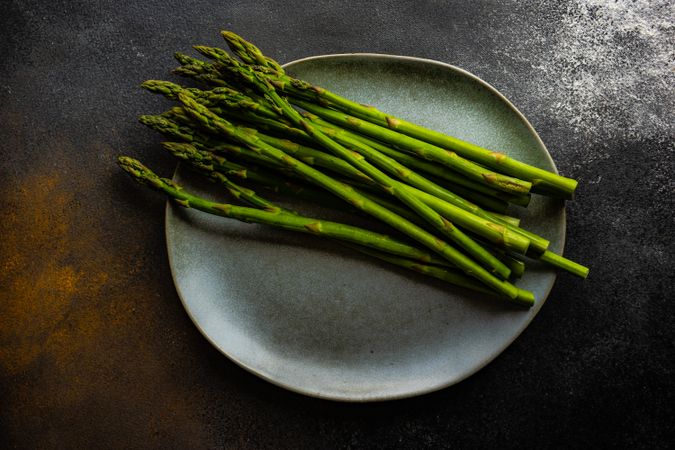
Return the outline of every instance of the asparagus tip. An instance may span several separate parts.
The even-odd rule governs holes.
[[[187,160],[192,158],[202,160],[202,153],[197,150],[194,146],[188,143],[170,142],[162,142],[161,145],[169,152],[173,155],[181,159]]]
[[[138,160],[129,156],[119,156],[117,160],[118,165],[135,179],[140,182],[146,182],[150,178],[154,177],[159,178],[150,169],[145,166]]]

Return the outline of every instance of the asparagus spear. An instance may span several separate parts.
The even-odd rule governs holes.
[[[517,229],[510,222],[498,217],[492,217],[476,206],[459,198],[455,198],[455,206],[415,188],[401,184],[400,186],[408,190],[440,214],[446,215],[465,228],[474,232],[493,243],[504,246],[519,253],[523,253],[527,251],[530,240],[511,230],[509,227]],[[296,145],[288,141],[275,141],[265,137],[261,132],[257,136],[286,152],[292,154],[310,165],[316,164],[324,168],[328,168],[358,181],[373,182],[367,176],[340,159],[306,147]],[[215,149],[221,148],[229,152],[238,152],[249,160],[267,165],[271,163],[273,167],[280,164],[248,149],[223,144],[218,146],[211,146]],[[169,120],[161,118],[155,120],[150,116],[142,116],[142,121],[169,136],[176,137],[186,133],[184,128],[178,126],[179,133],[172,133]],[[458,207],[474,214],[466,214],[457,209]],[[194,138],[187,141],[194,142]]]
[[[229,31],[221,31],[221,35],[226,41],[231,51],[247,64],[254,65],[259,65],[270,69],[280,74],[285,74],[284,69],[274,60],[264,55],[256,46],[240,37],[239,35]]]
[[[465,188],[469,191],[474,191],[478,193],[520,206],[528,206],[531,197],[529,194],[519,195],[508,194],[491,188],[483,184],[475,182],[466,178],[451,170],[447,170],[444,166],[437,165],[397,150],[380,142],[346,129],[342,129],[346,134],[355,139],[363,141],[364,143],[393,158],[405,165],[415,169],[421,172],[452,183],[452,190],[465,197],[457,188]],[[328,124],[325,121],[321,123]]]
[[[463,208],[473,212],[484,218],[498,223],[504,226],[508,229],[530,240],[530,256],[536,257],[549,264],[570,272],[581,277],[586,277],[589,270],[585,267],[547,250],[548,245],[548,241],[526,230],[514,226],[511,222],[500,217],[479,209],[475,209],[467,208],[467,205],[459,205]],[[266,125],[275,124],[279,127],[282,127],[282,131],[294,131],[294,136],[298,136],[299,130],[294,130],[286,125],[271,121],[267,121]],[[264,111],[264,107],[260,108],[255,105],[252,109],[259,111]],[[268,109],[266,114],[272,117],[275,113]],[[475,208],[474,204],[471,208]]]
[[[329,237],[377,249],[385,248],[389,251],[395,248],[407,248],[402,252],[408,254],[410,249],[417,250],[412,247],[399,243],[385,235],[339,223],[304,217],[284,211],[279,208],[270,208],[263,210],[221,203],[212,202],[189,193],[171,180],[159,177],[138,161],[129,157],[123,156],[118,159],[118,164],[137,181],[161,192],[176,200],[178,204],[184,207],[191,207],[205,212],[246,222],[253,222],[271,225],[298,232],[313,234]],[[516,288],[516,296],[505,296],[509,300],[529,307],[535,302],[532,293]],[[424,263],[426,254],[416,254]]]
[[[493,243],[504,246],[519,253],[526,253],[530,240],[507,228],[514,226],[504,220],[490,217],[476,206],[458,197],[454,198],[456,205],[451,204],[426,193],[418,189],[396,182],[400,188],[407,190],[437,212],[450,218],[465,228],[474,232]],[[373,182],[366,175],[340,159],[306,147],[295,145],[287,141],[275,141],[261,133],[257,133],[258,137],[284,151],[292,154],[310,165],[316,164],[322,167],[328,168],[358,181]],[[236,151],[258,163],[280,165],[250,150],[233,148],[223,145],[225,151]],[[167,119],[162,118],[157,120],[161,127],[155,127],[165,134],[176,136],[170,130]],[[150,117],[145,116],[142,120],[154,127],[154,122]],[[183,134],[184,129],[179,127]]]
[[[547,250],[550,241],[519,227],[509,219],[496,214],[485,211],[466,201],[455,205],[488,221],[482,223],[473,221],[471,225],[464,225],[475,231],[473,225],[480,228],[479,234],[493,242],[500,243],[518,252],[523,252],[527,251],[528,255],[555,267],[569,272],[585,279],[588,274],[588,268],[575,262]],[[448,207],[448,203],[414,188],[408,187],[425,203],[441,214],[453,214],[452,204]],[[529,247],[520,247],[523,241],[518,240],[512,233],[519,235],[529,241]],[[334,168],[330,162],[326,163],[329,159],[321,158],[327,167]],[[282,125],[285,130],[289,130],[288,126]],[[499,226],[489,225],[496,222]],[[306,158],[311,158],[310,154],[306,154]],[[507,235],[506,230],[513,232]],[[480,225],[487,225],[487,229]]]
[[[455,153],[443,149],[433,150],[438,148],[422,142],[422,146],[418,143],[407,149],[425,157],[429,157],[458,171],[478,182],[486,184],[503,191],[518,194],[523,194],[529,192],[531,183],[497,173],[475,164],[470,161],[460,157]],[[273,88],[269,80],[259,72],[255,72],[247,66],[243,66],[227,54],[224,50],[212,47],[200,46],[194,46],[195,50],[219,62],[214,66],[222,72],[224,71],[244,78],[257,87],[268,92]],[[399,133],[393,132],[387,136],[409,145],[412,139]],[[366,133],[377,129],[362,124],[360,120],[352,118],[352,123],[346,126],[358,126]],[[324,145],[331,145],[319,135],[308,133],[323,142]],[[278,108],[284,110],[282,103],[275,100],[271,102]],[[322,114],[299,104],[300,106],[325,118]],[[287,115],[287,108],[284,115],[293,122],[293,117]],[[278,95],[270,97],[270,93],[265,95],[270,99],[274,97],[281,99]],[[293,103],[303,100],[293,99]],[[300,126],[296,119],[295,126]],[[272,75],[270,80],[275,81]],[[340,124],[345,126],[345,122]]]
[[[262,171],[258,168],[253,169],[228,161],[224,158],[213,153],[205,147],[198,148],[188,143],[165,142],[161,143],[167,151],[180,160],[187,162],[203,171],[215,171],[244,180],[250,180],[260,185],[279,193],[301,198],[315,204],[329,204],[335,201],[335,197],[309,187],[294,183],[270,173]],[[414,223],[424,225],[415,214],[399,205],[379,196],[355,189],[360,194]],[[227,147],[229,151],[236,153],[241,152],[247,152],[245,148],[232,144],[222,144],[219,148]],[[436,258],[434,264],[449,264],[451,263]]]
[[[507,156],[506,154],[489,150],[463,140],[432,130],[384,113],[373,107],[364,106],[332,93],[326,90],[313,89],[317,96],[328,101],[331,105],[360,118],[420,140],[440,147],[453,150],[464,157],[507,174],[532,182],[532,192],[572,199],[577,185],[577,181],[518,161]]]
[[[320,104],[330,106],[376,124],[396,130],[402,133],[440,147],[453,150],[464,157],[523,180],[531,181],[533,192],[557,196],[564,198],[572,198],[577,185],[576,181],[536,167],[515,160],[502,153],[492,151],[447,135],[434,131],[382,112],[373,107],[354,102],[325,89],[297,79],[292,78],[277,70],[268,70],[264,71],[276,88],[304,100],[312,100]],[[231,32],[222,32],[228,36],[235,37],[242,44],[248,42]],[[254,48],[256,53],[262,55],[258,48],[248,43],[241,48]],[[275,61],[270,58],[263,55],[267,61]],[[241,57],[244,52],[236,53]]]
[[[310,97],[319,103],[326,104],[352,115],[446,149],[451,149],[466,158],[521,179],[531,181],[533,186],[533,192],[559,196],[563,198],[572,198],[577,185],[576,181],[515,160],[502,153],[492,151],[459,139],[415,124],[382,112],[376,108],[351,101],[328,90],[300,81],[279,73],[273,73],[276,87],[282,90],[286,87],[291,87],[287,91],[305,98]],[[238,37],[239,42],[246,42],[243,38]],[[235,33],[228,32],[228,36]],[[256,48],[257,52],[261,54],[260,50]]]
[[[172,181],[158,176],[138,161],[125,155],[117,159],[120,166],[139,182],[163,192],[185,207],[193,207],[202,211],[248,222],[267,224],[305,233],[311,233],[358,244],[425,263],[435,261],[435,257],[427,252],[383,234],[345,224],[301,216],[279,207],[234,183],[227,181],[227,187],[235,192],[235,198],[243,198],[264,209],[250,208],[212,202],[189,193]],[[200,167],[217,182],[223,183],[227,178],[218,172],[211,170],[206,166]]]
[[[509,277],[510,269],[479,246],[470,238],[456,228],[451,226],[445,219],[433,210],[409,194],[403,189],[399,191],[391,188],[393,193],[419,213],[442,232],[461,246],[486,266],[505,278]],[[370,176],[383,185],[391,184],[388,177],[361,159],[354,158],[345,148],[339,154],[358,166]],[[170,97],[175,97],[181,90],[179,86],[168,83],[151,80],[144,83],[143,86],[153,91],[162,93]],[[227,97],[234,93],[224,91],[223,94]],[[271,91],[269,89],[262,93],[269,96]],[[204,98],[207,94],[199,92],[199,97]],[[238,97],[235,102],[245,101]],[[288,106],[289,110],[295,111]],[[329,138],[323,141],[328,142]],[[252,105],[257,104],[252,101]],[[278,104],[275,105],[281,109]]]
[[[248,97],[230,89],[214,89],[210,91],[202,91],[195,89],[186,89],[196,97],[199,102],[209,106],[223,114],[223,109],[213,108],[212,105],[222,104],[234,109],[243,109],[249,113],[238,113],[237,117],[247,119],[257,124],[262,124],[266,127],[304,140],[306,136],[301,130],[295,130],[280,122],[277,113],[258,102],[254,101]],[[170,99],[175,99],[178,93],[185,89],[180,86],[170,82],[155,80],[148,80],[141,85],[152,92],[163,94]],[[481,203],[497,211],[504,212],[506,205],[490,198],[474,193],[463,191],[468,195],[476,199]],[[349,144],[354,145],[357,141],[361,141],[366,145],[370,146],[379,145],[374,141],[356,137],[359,136],[340,129],[337,137],[342,143],[346,139]],[[334,126],[314,116],[314,120],[322,126],[322,130],[329,130],[329,134],[334,137],[337,133]],[[443,194],[448,195],[447,191],[434,183],[430,185],[427,180],[421,180],[434,189],[440,189],[444,190]],[[304,148],[295,146],[298,151],[302,152]],[[271,123],[267,118],[276,120]],[[252,116],[249,112],[257,113]],[[410,160],[416,159],[410,156]]]
[[[485,288],[480,284],[456,271],[427,264],[419,263],[405,258],[397,257],[387,253],[382,252],[358,245],[351,245],[347,244],[348,247],[360,252],[390,263],[432,277],[479,292],[491,295],[495,295],[494,291]],[[522,298],[523,304],[528,305],[533,304],[533,299],[530,304],[530,299]]]
[[[350,186],[333,179],[278,149],[267,144],[250,132],[243,132],[195,101],[187,93],[180,93],[179,98],[188,112],[199,122],[210,128],[217,128],[222,135],[241,143],[266,156],[275,159],[311,182],[324,188],[358,208],[391,225],[452,262],[468,274],[474,276],[499,292],[512,298],[517,296],[517,288],[511,284],[497,278],[471,259],[440,239],[376,203],[355,192]]]
[[[422,158],[434,161],[444,165],[460,173],[475,182],[484,184],[492,188],[505,192],[518,195],[526,194],[530,191],[531,183],[511,177],[505,176],[478,165],[460,156],[456,153],[401,134],[388,128],[377,125],[346,114],[339,111],[332,110],[303,100],[291,98],[290,102],[332,123],[351,129],[396,146],[401,149],[412,153]]]
[[[453,204],[486,220],[492,222],[496,222],[529,241],[529,245],[528,254],[534,257],[538,257],[548,250],[549,241],[535,234],[514,225],[508,221],[503,220],[498,216],[483,210],[476,205],[466,201],[457,196],[452,199]],[[253,114],[244,116],[259,125],[270,128],[281,133],[288,133],[294,136],[302,136],[302,131],[274,121],[263,119]],[[546,262],[564,270],[572,268],[572,273],[580,275],[582,271],[570,264],[571,261],[564,259],[558,255],[547,252]],[[430,199],[434,204],[427,204],[433,208],[442,207],[442,211],[437,209],[437,212],[448,212],[449,209],[435,199]],[[323,131],[339,139],[341,135],[334,129],[330,129],[326,127],[322,127]],[[503,242],[521,245],[514,236],[508,239],[504,239]],[[526,250],[514,247],[513,250],[520,252],[524,252]],[[490,237],[483,235],[481,231],[476,231],[481,235],[490,239]]]
[[[485,267],[505,280],[510,274],[510,269],[443,216],[413,195],[409,191],[376,167],[371,164],[359,154],[350,151],[326,135],[319,129],[306,120],[284,100],[279,96],[271,85],[246,67],[236,63],[228,66],[228,70],[260,91],[282,115],[296,126],[301,128],[318,143],[337,156],[343,159],[356,168],[367,175],[380,185],[384,191],[396,197],[427,221],[445,236],[458,245]],[[198,48],[202,52],[209,53],[210,49]]]
[[[221,108],[211,106],[215,102],[221,103],[233,108],[240,108],[245,105],[246,111],[237,113],[236,118],[243,119],[263,128],[275,132],[288,135],[295,139],[307,140],[308,136],[303,131],[290,127],[286,124],[280,122],[277,113],[264,105],[238,93],[232,98],[227,98],[230,94],[229,90],[200,91],[189,88],[189,92],[195,94],[200,102],[210,106],[212,110],[222,115],[233,116],[228,111]],[[281,148],[304,160],[315,159],[321,167],[329,168],[347,176],[363,176],[362,172],[356,171],[343,161],[289,141],[283,141],[261,134],[259,135],[269,143],[276,145],[282,144]],[[340,142],[355,145],[360,141],[379,150],[394,152],[393,156],[402,154],[376,142],[332,125],[315,116],[308,115],[313,120],[320,125],[322,130],[331,137],[337,138]],[[169,82],[152,80],[144,82],[142,86],[154,92],[161,93],[170,98],[176,98],[177,93],[181,91],[182,87]],[[476,206],[455,195],[453,198],[446,198],[456,205],[470,212],[475,212]],[[171,110],[172,115],[183,115],[180,108]],[[490,203],[495,209],[502,210],[501,206]],[[432,193],[438,187],[432,186]],[[406,155],[411,160],[416,159]],[[529,196],[524,197],[529,202]]]

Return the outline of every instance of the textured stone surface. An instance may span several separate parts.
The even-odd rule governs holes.
[[[5,2],[0,20],[0,141],[2,197],[0,296],[0,441],[11,448],[98,447],[358,448],[627,446],[649,448],[664,447],[673,418],[674,341],[672,300],[674,239],[673,126],[673,6],[666,2],[543,1],[536,4],[504,1],[486,2],[368,2],[367,6],[346,6],[343,2],[303,3],[297,2],[151,2],[141,5],[116,2]],[[119,152],[131,152],[166,174],[174,165],[157,150],[157,137],[134,121],[137,114],[157,110],[163,102],[135,88],[143,79],[163,77],[174,64],[171,54],[195,43],[220,44],[217,32],[224,27],[241,33],[282,62],[313,54],[367,51],[428,57],[466,68],[496,86],[522,110],[547,144],[561,172],[580,180],[577,202],[569,204],[567,254],[593,268],[586,282],[561,275],[544,309],[518,340],[485,369],[454,387],[424,397],[391,403],[364,405],[337,404],[301,397],[275,387],[234,366],[199,335],[180,305],[171,281],[162,231],[164,201],[133,186],[112,163]]]

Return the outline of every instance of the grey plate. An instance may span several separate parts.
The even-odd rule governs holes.
[[[275,384],[308,395],[342,401],[369,401],[402,398],[438,390],[470,376],[502,352],[524,329],[541,308],[555,281],[555,273],[533,263],[518,285],[535,292],[537,304],[528,311],[493,299],[473,294],[342,249],[339,245],[312,237],[219,218],[169,204],[166,213],[166,236],[171,268],[179,296],[196,326],[214,346],[242,367]],[[307,58],[285,65],[289,73],[404,118],[502,152],[549,170],[556,170],[553,161],[533,128],[516,108],[490,85],[465,71],[443,63],[415,58],[368,54],[346,54]],[[536,197],[527,210],[518,210],[526,227],[551,239],[551,250],[561,251],[564,243],[565,219],[563,202]],[[186,187],[213,198],[227,199],[213,187],[200,184],[187,170],[178,169],[175,178]],[[335,219],[347,218],[320,206],[308,211]]]

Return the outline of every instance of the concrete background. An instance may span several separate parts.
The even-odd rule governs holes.
[[[524,2],[503,0],[468,2],[273,2],[166,2],[121,2],[107,1],[3,2],[0,18],[0,205],[0,446],[12,448],[201,448],[584,448],[591,447],[665,448],[674,418],[674,219],[673,144],[675,11],[670,1],[589,0]],[[588,281],[560,276],[544,309],[518,340],[486,368],[458,385],[433,394],[404,401],[365,405],[339,404],[307,398],[278,389],[230,363],[202,338],[181,307],[171,280],[163,236],[164,199],[135,187],[113,163],[119,153],[132,153],[167,175],[175,164],[158,150],[158,138],[135,121],[139,114],[158,110],[161,100],[141,92],[137,85],[147,78],[163,78],[175,64],[171,53],[197,43],[221,45],[218,30],[238,31],[280,62],[323,53],[376,52],[432,58],[465,68],[494,85],[519,107],[542,136],[562,173],[580,180],[577,200],[569,204],[567,255],[592,267]]]

